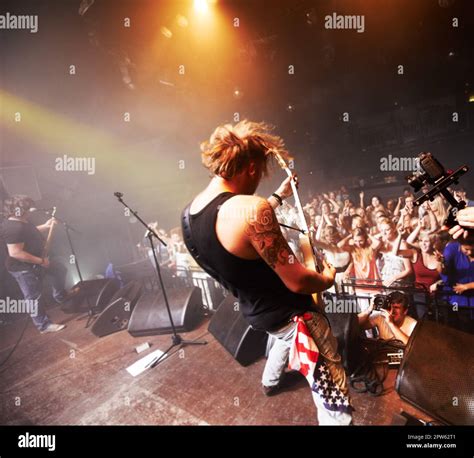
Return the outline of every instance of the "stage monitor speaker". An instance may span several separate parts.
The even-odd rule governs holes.
[[[474,336],[430,321],[425,320],[418,323],[409,339],[399,371],[396,383],[396,390],[403,399],[412,404],[429,415],[445,423],[455,425],[474,425]]]
[[[159,293],[147,293],[142,296],[134,308],[129,325],[128,330],[131,335],[136,337],[167,334],[173,333],[167,309],[164,300],[162,292]],[[172,318],[177,332],[187,332],[192,330],[199,324],[203,317],[204,308],[202,298],[202,292],[200,288],[196,287],[182,287],[184,288],[167,290],[167,296],[171,311]]]
[[[95,279],[91,280],[80,281],[71,288],[72,291],[76,291],[76,294],[62,305],[62,310],[67,313],[77,313],[86,311],[96,306],[99,298],[100,298],[104,290],[108,290],[116,284],[114,279]]]
[[[248,366],[264,355],[266,350],[268,336],[265,332],[252,329],[240,312],[238,299],[232,295],[228,295],[222,302],[213,316],[209,324],[208,330],[225,349],[243,366]]]
[[[338,341],[338,352],[341,356],[344,368],[349,375],[354,373],[363,363],[366,356],[360,335],[360,329],[358,319],[356,313],[325,313],[330,325],[331,331]]]
[[[133,281],[126,285],[114,294],[109,305],[105,307],[92,326],[91,330],[94,335],[101,337],[120,331],[127,328],[133,310],[142,294],[143,289],[141,283]]]
[[[105,284],[99,293],[95,305],[95,310],[100,313],[104,308],[112,302],[112,299],[120,289],[121,282],[117,279],[111,277]]]

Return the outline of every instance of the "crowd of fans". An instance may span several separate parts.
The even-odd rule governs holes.
[[[344,186],[339,189],[316,195],[304,208],[314,245],[337,270],[335,286],[330,291],[336,294],[347,293],[355,294],[361,313],[369,308],[374,295],[403,288],[410,293],[413,306],[410,314],[419,320],[431,309],[434,299],[442,299],[453,306],[462,307],[474,306],[473,250],[474,244],[470,238],[453,240],[443,225],[448,213],[448,208],[443,198],[439,195],[431,202],[426,202],[417,208],[414,204],[415,197],[410,189],[404,189],[403,195],[384,201],[377,195],[368,196],[361,190],[355,199]],[[287,226],[299,227],[297,210],[287,201],[277,211],[278,219]],[[283,228],[294,252],[298,253],[298,232],[287,228]],[[457,200],[463,200],[470,206],[474,205],[462,188],[452,191]],[[464,323],[466,330],[472,329],[474,315]]]
[[[443,225],[448,213],[448,207],[440,195],[418,207],[414,206],[415,196],[408,188],[403,191],[403,195],[385,201],[377,195],[368,195],[362,190],[354,198],[344,186],[339,189],[317,195],[303,207],[314,245],[337,270],[335,285],[328,291],[336,296],[349,295],[356,298],[360,313],[367,313],[368,309],[373,307],[372,300],[375,295],[400,290],[408,291],[411,306],[409,312],[412,317],[420,319],[428,312],[433,310],[433,303],[443,302],[461,307],[474,307],[474,289],[469,286],[474,281],[473,262],[473,245],[470,239],[453,240]],[[155,223],[151,224],[168,246],[158,245],[159,264],[170,269],[178,277],[191,267],[198,267],[186,251],[179,228],[175,228],[168,233]],[[279,221],[286,226],[300,228],[298,210],[286,200],[276,211]],[[295,254],[299,257],[298,231],[283,226],[282,230]],[[471,332],[474,321],[474,315],[463,318],[464,323],[455,325]],[[463,189],[453,190],[456,198],[472,206],[474,202],[468,199]]]
[[[167,231],[159,226],[157,221],[149,223],[149,225],[166,245],[157,242],[157,258],[161,267],[169,269],[179,276],[180,271],[188,269],[192,266],[196,265],[186,249],[182,236],[180,228],[177,227]],[[142,256],[152,258],[152,253],[148,243],[146,233],[141,243],[137,244],[137,249]]]

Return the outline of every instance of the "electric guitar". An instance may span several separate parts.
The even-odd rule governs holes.
[[[53,232],[56,225],[53,221],[53,223],[49,229],[47,238],[44,247],[43,246],[42,258],[46,258],[48,255],[50,248],[52,237]],[[54,219],[56,212],[57,208],[53,207],[51,214],[51,219],[55,220]]]
[[[51,246],[51,242],[55,226],[57,225],[53,223],[50,227],[48,233],[42,253],[42,257],[43,259],[47,257]],[[43,273],[43,270],[42,265],[36,264],[32,265],[33,270]],[[51,212],[51,218],[54,220],[57,208],[55,207],[54,206]]]
[[[296,207],[298,211],[301,231],[299,235],[300,248],[303,255],[305,268],[321,273],[324,268],[322,262],[324,255],[317,248],[313,246],[307,221],[306,220],[294,177],[292,172],[284,159],[279,152],[273,150],[273,153],[280,166],[291,179],[290,184],[292,189]],[[325,305],[322,294],[321,292],[312,294],[315,304],[323,310]]]

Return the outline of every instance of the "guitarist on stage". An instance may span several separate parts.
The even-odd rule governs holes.
[[[324,291],[333,285],[336,269],[325,262],[321,273],[308,269],[299,262],[284,238],[274,212],[284,199],[292,195],[289,176],[272,196],[266,199],[254,195],[262,177],[267,174],[267,165],[272,152],[276,150],[284,154],[282,139],[271,134],[268,126],[262,123],[243,121],[233,126],[229,124],[217,128],[208,141],[201,145],[203,165],[213,174],[210,183],[192,202],[183,213],[183,230],[186,246],[199,264],[238,298],[242,314],[253,328],[265,331],[277,339],[270,352],[262,378],[264,394],[271,395],[277,392],[288,363],[288,356],[297,325],[292,319],[296,316],[304,316],[305,323],[334,382],[345,397],[348,393],[347,380],[337,349],[337,342],[331,332],[327,319],[314,302],[311,294]],[[352,418],[350,405],[345,411],[325,408],[329,405],[313,393],[313,398],[318,410],[318,424],[346,425],[351,423]],[[188,237],[185,230],[187,220],[189,224]]]
[[[5,214],[7,219],[0,225],[0,238],[6,243],[8,250],[8,256],[6,266],[9,272],[16,280],[23,294],[25,299],[37,304],[37,313],[31,315],[33,322],[41,333],[56,332],[61,330],[66,326],[52,323],[44,310],[42,295],[44,273],[52,277],[53,297],[59,303],[63,302],[67,296],[64,285],[66,270],[63,265],[57,262],[50,262],[49,257],[42,257],[45,243],[45,236],[56,222],[53,217],[41,226],[35,226],[29,221],[30,209],[34,204],[32,199],[23,195],[15,195],[6,199],[4,205]]]

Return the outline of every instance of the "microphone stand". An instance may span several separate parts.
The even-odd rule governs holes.
[[[65,228],[66,235],[70,249],[71,253],[74,258],[74,264],[81,284],[84,282],[80,268],[77,255],[73,244],[70,232],[72,231],[80,234],[78,230],[71,226],[64,220],[55,216],[54,219],[59,223]],[[94,315],[92,306],[91,306],[88,295],[86,295],[86,300],[88,308],[88,319],[85,326],[87,329],[90,325]],[[52,211],[48,210],[42,210],[44,214],[50,215]]]
[[[207,341],[191,341],[185,340],[178,334],[177,334],[164,284],[153,240],[154,236],[165,248],[167,245],[158,235],[153,228],[152,228],[140,217],[137,212],[132,209],[126,204],[122,198],[124,193],[119,192],[115,192],[114,195],[123,206],[129,210],[142,225],[146,227],[147,231],[146,237],[148,238],[153,255],[157,275],[160,286],[162,290],[164,300],[168,315],[172,330],[171,344],[162,355],[153,359],[146,367],[151,369],[164,360],[169,351],[176,346],[193,345],[203,345],[207,344]]]

